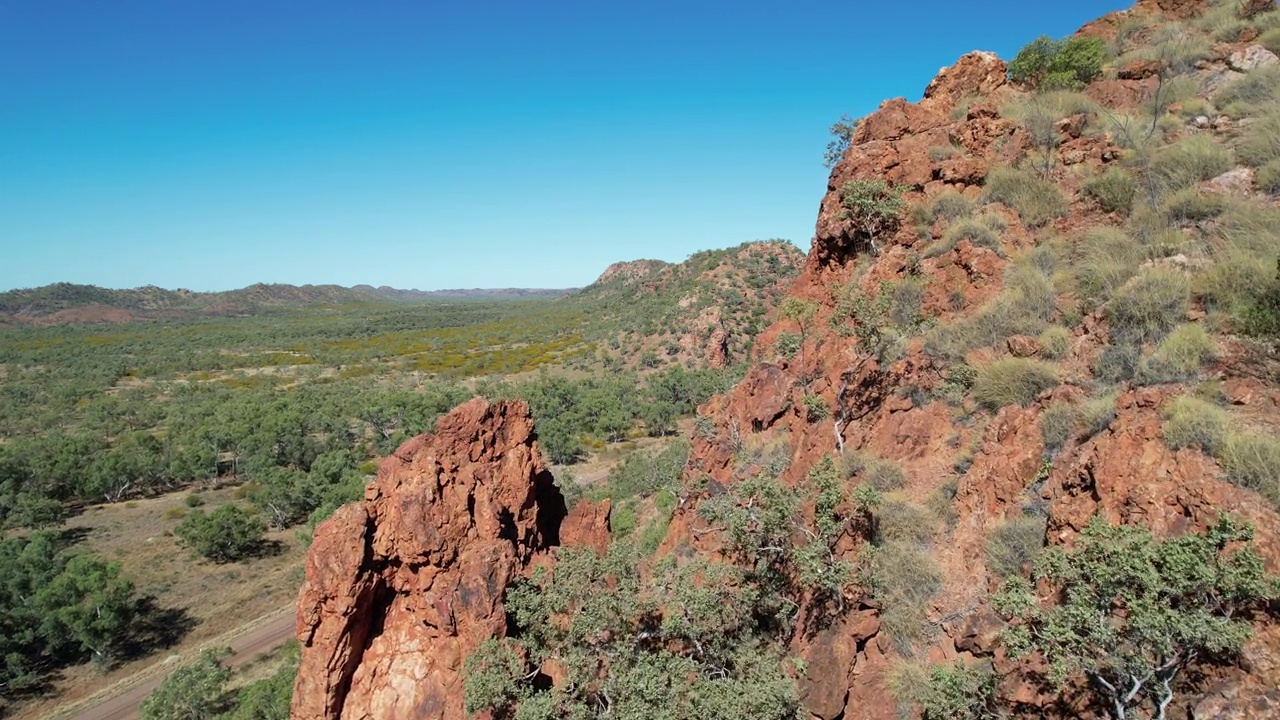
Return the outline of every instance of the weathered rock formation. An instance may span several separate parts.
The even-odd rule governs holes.
[[[410,440],[385,461],[362,503],[345,506],[316,530],[299,603],[297,634],[303,650],[292,712],[296,720],[463,718],[461,672],[466,656],[483,640],[506,633],[502,599],[506,587],[557,544],[566,510],[563,497],[542,465],[527,407],[522,402],[489,403],[477,397],[440,419],[434,432]],[[605,522],[597,511],[586,518],[592,529]]]
[[[1028,508],[1046,518],[1046,543],[1069,545],[1092,516],[1142,524],[1163,535],[1205,528],[1223,511],[1240,515],[1257,528],[1256,545],[1273,572],[1280,569],[1280,515],[1254,492],[1225,481],[1217,461],[1194,449],[1171,450],[1163,440],[1162,411],[1185,387],[1122,388],[1107,426],[1046,453],[1042,424],[1045,409],[1055,403],[1077,404],[1088,397],[1092,365],[1110,341],[1106,315],[1094,310],[1075,324],[1060,364],[1065,382],[1025,406],[982,412],[970,400],[946,401],[947,368],[914,337],[892,357],[871,357],[853,336],[827,331],[842,286],[874,294],[883,282],[927,277],[921,308],[939,325],[962,320],[1002,290],[1010,258],[1035,246],[1038,237],[1009,207],[987,205],[1004,227],[994,248],[963,241],[925,257],[944,229],[904,226],[869,248],[843,215],[839,188],[849,180],[883,177],[916,202],[949,189],[976,198],[991,167],[1014,164],[1032,144],[1027,131],[1000,114],[1003,104],[1025,92],[1007,83],[1005,63],[990,53],[971,53],[938,74],[919,103],[893,99],[860,123],[849,148],[832,172],[804,272],[791,292],[819,306],[807,328],[781,320],[757,339],[754,367],[735,389],[704,404],[687,473],[709,476],[708,487],[724,488],[754,471],[741,458],[779,452],[790,459],[783,482],[797,483],[820,458],[857,451],[900,463],[908,479],[898,493],[917,502],[942,494],[953,517],[931,550],[941,569],[944,587],[929,604],[917,656],[937,663],[965,657],[991,664],[1006,680],[1001,692],[1022,717],[1080,717],[1092,712],[1078,695],[1059,698],[1045,687],[1022,682],[1024,667],[1006,657],[995,639],[1002,624],[987,603],[1000,580],[987,568],[986,540],[994,528]],[[477,399],[443,419],[434,435],[413,440],[385,462],[364,504],[345,508],[318,530],[298,616],[304,656],[293,709],[297,719],[460,717],[460,668],[468,650],[490,635],[505,634],[500,597],[509,582],[539,562],[555,562],[548,550],[562,540],[601,549],[607,546],[608,506],[579,505],[570,516],[536,457],[529,418],[521,405],[488,405]],[[809,667],[798,687],[811,718],[858,720],[900,717],[887,680],[900,654],[885,633],[874,597],[847,597],[848,613],[815,632],[798,634],[789,650]],[[1177,718],[1270,717],[1280,712],[1280,630],[1269,617],[1258,617],[1241,662],[1209,668],[1186,682]],[[1119,148],[1108,134],[1084,132],[1079,117],[1056,123],[1058,164],[1047,174],[1070,198],[1070,211],[1040,232],[1068,235],[1088,226],[1119,223],[1079,194],[1080,164],[1095,171],[1119,160]],[[1257,426],[1280,432],[1280,392],[1259,373],[1241,371],[1240,349],[1228,344],[1208,372],[1230,404]],[[699,513],[700,495],[683,496],[659,553],[718,555],[722,541]],[[1084,89],[1095,102],[1130,109],[1149,92],[1156,70],[1133,65]],[[1042,357],[1045,349],[1035,337],[1014,334],[965,358],[975,364],[998,356]],[[1139,9],[1186,18],[1204,8],[1204,0],[1143,0]],[[1207,83],[1230,70],[1228,59],[1249,45],[1225,43],[1197,73]],[[771,350],[780,332],[803,332],[803,347],[789,360]],[[1081,31],[1105,35],[1120,23],[1114,14]],[[806,406],[815,395],[831,414],[816,421]],[[837,549],[849,559],[860,549],[852,538]]]

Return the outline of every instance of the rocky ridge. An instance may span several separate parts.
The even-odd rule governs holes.
[[[946,496],[953,516],[932,551],[943,573],[942,589],[930,602],[916,656],[937,663],[963,658],[992,666],[1005,681],[1000,691],[1020,717],[1082,717],[1094,712],[1080,693],[1058,694],[1032,682],[994,639],[1002,624],[988,605],[999,579],[989,567],[985,542],[995,528],[1032,506],[1045,517],[1045,543],[1068,546],[1092,516],[1141,524],[1164,536],[1204,528],[1225,511],[1254,524],[1258,549],[1273,572],[1280,568],[1280,515],[1255,492],[1227,481],[1219,462],[1194,449],[1171,450],[1163,439],[1163,414],[1179,385],[1125,386],[1115,395],[1114,416],[1099,432],[1071,437],[1059,449],[1046,448],[1042,425],[1050,405],[1083,403],[1088,390],[1080,380],[1113,340],[1105,311],[1093,309],[1074,325],[1060,362],[1068,379],[1028,403],[960,416],[945,397],[951,369],[917,337],[906,338],[891,358],[869,354],[856,338],[826,330],[848,287],[873,297],[885,283],[922,275],[929,279],[920,307],[941,326],[967,318],[1004,290],[1011,259],[1034,248],[1046,232],[1062,235],[1119,221],[1080,194],[1081,167],[1095,172],[1121,159],[1122,150],[1113,135],[1085,132],[1083,117],[1055,123],[1059,164],[1049,175],[1071,200],[1068,210],[1042,228],[1030,227],[1014,209],[992,202],[986,208],[1004,227],[994,247],[963,239],[939,253],[925,253],[948,229],[943,221],[922,230],[907,223],[870,243],[844,214],[840,188],[853,179],[886,179],[916,205],[949,190],[976,199],[991,168],[1016,164],[1035,142],[1024,127],[1002,115],[1001,107],[1025,93],[1008,82],[1005,63],[990,53],[971,53],[938,74],[919,103],[891,99],[859,124],[849,149],[832,172],[806,265],[790,293],[818,307],[808,333],[788,319],[776,322],[757,342],[754,367],[736,388],[699,409],[707,427],[696,434],[687,473],[724,489],[759,469],[742,463],[743,448],[778,447],[789,461],[782,480],[796,485],[821,458],[862,452],[899,463],[905,472],[905,497]],[[518,406],[470,402],[443,419],[435,434],[413,440],[385,462],[364,504],[347,507],[318,530],[298,614],[304,659],[295,696],[295,718],[462,717],[459,669],[466,652],[487,637],[503,635],[501,597],[507,583],[541,563],[551,563],[561,541],[602,549],[607,543],[608,507],[578,506],[569,516],[538,460],[531,427]],[[826,720],[900,717],[888,683],[896,662],[908,656],[883,627],[883,603],[863,592],[836,623],[795,637],[790,650],[808,666],[798,688],[808,715]],[[1242,718],[1280,715],[1280,626],[1263,613],[1239,663],[1207,667],[1185,687],[1177,717]],[[1228,337],[1207,373],[1231,408],[1274,433],[1280,413],[1280,390],[1242,343]],[[718,556],[722,543],[698,509],[708,491],[683,494],[659,554]],[[1083,90],[1094,101],[1119,110],[1136,107],[1153,88],[1153,75],[1128,66]],[[1203,84],[1221,84],[1246,57],[1265,57],[1249,39],[1215,46],[1195,74]],[[1003,346],[971,352],[972,363],[1000,357],[1046,357],[1036,337],[1013,336]],[[1143,0],[1138,11],[1194,18],[1208,3],[1191,0]],[[804,345],[790,359],[774,355],[775,340],[800,328]],[[1080,32],[1108,36],[1127,16],[1121,12],[1091,23]],[[820,399],[831,415],[817,421],[806,411],[811,396]],[[850,537],[838,547],[845,558],[855,558],[861,542]]]

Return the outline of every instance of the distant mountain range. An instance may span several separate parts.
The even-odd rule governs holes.
[[[464,299],[528,299],[561,297],[578,289],[541,289],[533,288],[410,290],[362,285],[349,288],[335,285],[256,284],[242,289],[219,292],[195,292],[183,289],[170,290],[152,286],[120,290],[68,283],[57,283],[37,288],[12,290],[0,294],[0,325],[123,322],[145,319],[181,318],[203,315],[231,315],[256,312],[262,309],[352,304],[366,302],[421,302]]]

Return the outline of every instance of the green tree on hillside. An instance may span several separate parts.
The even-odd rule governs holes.
[[[1067,89],[1078,89],[1086,85],[1100,74],[1106,55],[1106,45],[1100,38],[1086,37],[1073,37],[1057,41],[1046,36],[1041,36],[1024,47],[1008,66],[1009,78],[1017,83],[1044,90]]]
[[[1250,635],[1250,625],[1243,616],[1250,607],[1278,596],[1277,578],[1266,575],[1261,558],[1249,544],[1253,528],[1225,515],[1206,531],[1158,540],[1144,527],[1129,525],[1112,526],[1096,516],[1081,534],[1072,550],[1046,550],[1038,563],[1034,579],[1053,590],[1047,602],[1038,601],[1032,586],[1020,577],[1009,581],[995,599],[996,609],[1016,622],[1005,631],[1004,641],[1012,654],[1039,653],[1048,664],[1049,679],[1061,685],[1082,675],[1110,713],[1121,720],[1136,712],[1163,719],[1173,699],[1178,673],[1199,660],[1237,653]]]

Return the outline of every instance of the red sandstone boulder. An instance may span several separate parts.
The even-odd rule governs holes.
[[[296,720],[463,718],[461,666],[469,652],[486,639],[506,632],[502,596],[508,585],[559,541],[559,530],[566,511],[563,497],[542,465],[527,407],[521,402],[491,403],[476,397],[440,419],[434,433],[413,438],[384,461],[363,503],[346,506],[318,527],[308,558],[299,604],[297,634],[303,649],[291,716]]]

